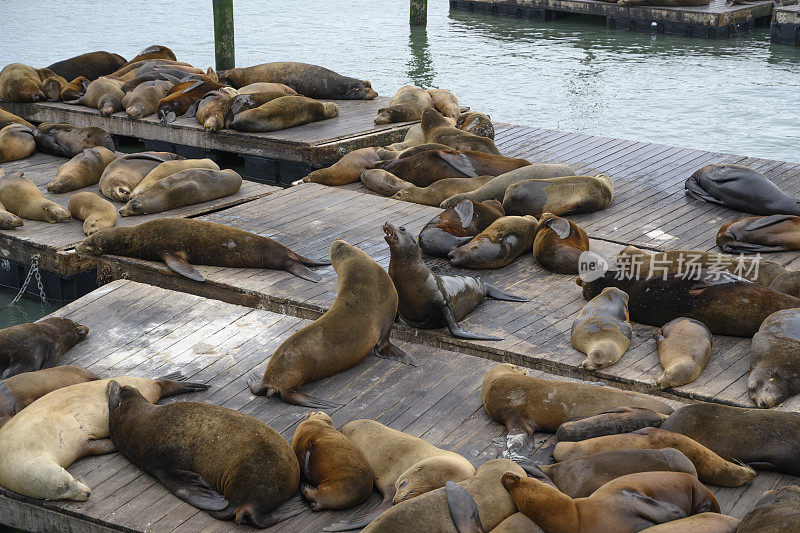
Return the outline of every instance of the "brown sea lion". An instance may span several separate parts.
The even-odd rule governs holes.
[[[632,330],[629,320],[628,311],[628,295],[619,289],[612,287],[608,287],[584,306],[573,323],[571,329],[571,342],[574,347],[587,356],[580,366],[588,370],[594,370],[612,365],[618,361],[631,344]]]
[[[460,106],[457,98],[451,91],[444,89],[429,89],[426,91],[432,100],[435,110],[445,117],[454,121],[460,116]]]
[[[51,75],[43,78],[40,87],[42,91],[45,95],[48,101],[53,102],[60,101],[62,91],[66,88],[69,83],[65,78],[57,75]]]
[[[24,224],[23,220],[19,217],[7,211],[2,203],[0,201],[0,229],[4,230],[8,230],[25,225]]]
[[[368,147],[352,151],[346,154],[338,161],[331,166],[326,168],[315,170],[302,179],[294,183],[309,182],[332,186],[337,185],[343,185],[359,181],[361,175],[364,171],[372,168],[373,164],[379,160],[376,149],[372,147]]]
[[[130,198],[132,192],[141,181],[152,171],[165,161],[180,160],[184,157],[168,152],[141,152],[122,155],[107,165],[100,178],[99,184],[102,194],[114,201],[127,202]]]
[[[589,238],[585,231],[572,221],[557,216],[551,213],[545,212],[540,218],[532,249],[534,258],[539,265],[549,271],[562,274],[577,274],[579,259],[582,253],[589,250]]]
[[[416,86],[407,85],[400,88],[389,102],[389,106],[384,108],[379,109],[376,117],[373,122],[378,125],[391,123],[402,122],[416,121],[420,120],[423,110],[429,107],[434,107],[434,102],[428,92]]]
[[[787,309],[773,313],[766,318],[752,340],[750,354],[750,372],[748,382],[748,396],[759,408],[770,408],[799,393],[800,393],[800,358],[797,353],[800,346],[800,309]]]
[[[528,299],[510,294],[477,278],[465,276],[444,276],[434,274],[422,259],[420,249],[410,232],[403,227],[397,227],[387,222],[383,226],[386,241],[389,245],[391,256],[388,271],[399,296],[398,313],[404,321],[415,327],[423,329],[434,329],[447,326],[452,335],[459,338],[496,341],[502,338],[465,331],[457,323],[477,307],[486,297],[498,300],[521,302],[529,301]]]
[[[495,132],[490,116],[479,112],[472,111],[458,115],[456,122],[456,127],[467,132],[494,140]]]
[[[200,100],[195,117],[200,124],[202,124],[206,131],[217,131],[225,127],[225,111],[230,103],[230,99],[236,95],[236,90],[228,87],[223,87],[222,89],[209,92]]]
[[[26,158],[33,154],[36,150],[35,131],[33,127],[17,123],[12,123],[0,129],[0,163],[10,162]]]
[[[422,112],[421,125],[424,137],[426,143],[440,143],[462,151],[471,150],[490,154],[501,155],[493,140],[458,129],[446,118],[432,108],[427,108]]]
[[[724,251],[730,253],[751,253],[776,252],[790,250],[800,250],[800,216],[782,214],[759,217],[752,217],[735,220],[724,225],[719,229],[716,238],[717,245]]]
[[[12,63],[3,68],[0,72],[0,98],[12,102],[42,102],[46,100],[46,97],[40,88],[41,80],[35,69],[20,63]]]
[[[450,265],[477,269],[500,268],[509,264],[520,255],[530,250],[538,227],[538,221],[533,216],[517,217],[502,216],[493,222],[469,242],[449,252]]]
[[[1,129],[11,124],[20,124],[32,128],[34,127],[30,122],[1,108],[0,109],[0,129]]]
[[[647,427],[659,427],[668,416],[645,408],[631,407],[619,407],[596,415],[569,421],[561,424],[556,432],[557,441],[581,441],[596,437],[632,432]]]
[[[410,186],[397,191],[393,196],[393,198],[409,202],[438,207],[442,201],[451,196],[465,192],[469,192],[478,188],[494,178],[494,176],[488,175],[471,178],[447,178],[439,180],[426,187],[418,187],[409,183]],[[465,202],[471,202],[471,200],[465,200]]]
[[[189,169],[202,169],[221,170],[215,162],[208,158],[203,159],[178,159],[165,161],[159,164],[144,177],[133,189],[130,196],[135,197],[157,183],[164,178],[181,171]]]
[[[127,115],[132,118],[142,118],[155,113],[158,103],[165,97],[167,92],[173,86],[170,82],[159,80],[142,83],[126,94],[122,101],[122,105]]]
[[[104,51],[97,51],[83,54],[51,64],[47,68],[57,74],[69,80],[73,80],[79,77],[84,77],[91,81],[100,77],[113,73],[125,64],[126,60],[120,55]]]
[[[256,108],[240,112],[235,115],[230,127],[235,130],[249,132],[263,132],[276,131],[313,122],[330,119],[339,116],[339,106],[331,102],[322,102],[300,95],[289,95],[274,99]]]
[[[227,102],[223,115],[223,123],[225,128],[229,129],[236,115],[244,111],[254,109],[283,96],[288,96],[285,92],[278,90],[234,95]],[[273,85],[271,84],[254,84],[257,85]]]
[[[336,374],[356,365],[369,355],[373,355],[416,365],[416,361],[404,351],[391,343],[390,335],[397,313],[397,293],[388,274],[365,253],[341,240],[335,240],[331,245],[331,262],[338,277],[338,292],[333,304],[321,317],[286,339],[270,358],[263,378],[253,373],[248,380],[249,389],[256,395],[279,396],[283,402],[310,407],[329,408],[337,404],[302,394],[298,389],[304,384]]]
[[[642,531],[642,533],[683,533],[687,532],[696,533],[736,533],[741,520],[730,516],[712,512],[705,512],[691,516],[650,527]]]
[[[284,270],[304,279],[317,282],[321,278],[306,267],[328,265],[327,261],[315,261],[298,255],[272,239],[232,227],[203,220],[178,218],[161,218],[130,227],[118,227],[106,229],[87,237],[76,248],[76,252],[95,256],[110,254],[153,261],[163,261],[175,273],[197,281],[204,281],[203,276],[192,267],[191,263],[215,266]]]
[[[544,533],[544,531],[533,521],[521,512],[516,512],[504,520],[490,531],[493,533]],[[458,527],[458,533],[480,533],[480,531],[475,529],[474,520],[464,526]]]
[[[163,67],[170,68],[178,66],[188,67],[194,69],[194,67],[188,63],[167,59],[142,59],[134,61],[130,61],[112,73],[106,76],[112,78],[127,81],[134,78],[140,69],[145,66],[147,70],[152,70],[159,69]]]
[[[697,379],[710,359],[713,337],[707,327],[702,323],[696,320],[680,317],[664,325],[656,335],[659,358],[663,371],[657,378],[656,383],[661,389],[680,386],[692,382]]]
[[[179,83],[170,88],[165,97],[159,101],[156,110],[157,115],[162,123],[170,123],[179,117],[194,117],[200,100],[205,95],[209,92],[223,88],[225,86],[217,82],[205,80],[194,80]]]
[[[532,215],[540,218],[545,211],[557,215],[589,213],[604,209],[610,205],[613,199],[614,189],[612,179],[603,173],[596,176],[575,176],[528,180],[516,183],[507,188],[503,200],[504,208],[509,215]]]
[[[756,504],[754,508],[743,518],[736,533],[796,533],[800,519],[800,488],[796,485],[788,485],[766,492]]]
[[[303,511],[306,507],[299,503],[279,507],[293,496],[299,484],[300,469],[291,447],[278,432],[257,419],[234,410],[205,403],[179,402],[155,406],[132,385],[122,386],[112,379],[107,384],[109,437],[116,449],[129,460],[156,478],[174,495],[192,505],[205,511],[218,520],[233,520],[238,524],[249,524],[259,528],[268,527]]]
[[[133,63],[148,60],[159,60],[159,59],[176,61],[176,57],[173,51],[167,47],[162,45],[152,45],[139,52],[129,63]]]
[[[62,123],[56,124],[40,123],[35,132],[36,143],[39,150],[45,153],[62,157],[73,157],[79,154],[85,149],[100,146],[104,147],[111,151],[115,151],[115,144],[110,134],[98,127],[80,127]]]
[[[334,428],[331,418],[323,412],[313,412],[296,428],[292,441],[292,447],[300,465],[301,475],[301,494],[311,502],[311,510],[316,511],[328,509],[345,509],[362,504],[371,496],[373,487],[373,475],[368,462],[361,451],[346,437]]]
[[[106,77],[101,77],[91,82],[87,87],[83,96],[76,100],[64,102],[70,104],[83,105],[100,110],[100,115],[107,116],[124,109],[123,102],[125,94],[122,89],[123,81]]]
[[[56,178],[47,185],[47,189],[51,192],[56,193],[68,192],[93,185],[98,183],[106,167],[117,158],[117,154],[103,146],[87,148],[60,166],[57,171]]]
[[[505,215],[500,203],[494,200],[490,200],[483,202],[474,202],[470,200],[466,200],[453,207],[447,209],[429,221],[421,230],[419,236],[420,248],[429,255],[444,257],[452,250],[469,242],[496,220]]]
[[[328,69],[319,66],[302,63],[290,62],[273,62],[242,68],[235,68],[220,72],[219,76],[221,83],[228,83],[236,88],[259,82],[280,83],[290,87],[302,95],[312,98],[320,98],[354,100],[373,99],[378,95],[372,88],[369,81],[364,81],[340,75]]]
[[[71,217],[68,210],[56,203],[46,199],[42,193],[34,183],[23,176],[23,172],[17,171],[0,175],[0,202],[8,212],[23,218],[53,223],[58,223]]]
[[[773,290],[794,296],[800,298],[800,271],[786,271],[776,277],[769,283],[768,287]]]
[[[60,98],[63,102],[77,100],[83,97],[90,82],[88,78],[80,76],[69,82],[64,86],[60,95]]]
[[[64,353],[86,337],[89,329],[66,318],[54,317],[43,319],[37,322],[16,325],[0,330],[0,379],[5,379],[24,372],[30,372],[54,366],[58,363]]]
[[[77,219],[84,221],[83,230],[86,235],[91,235],[97,231],[115,226],[117,219],[117,211],[115,206],[109,201],[104,199],[92,192],[85,191],[77,193],[70,197],[68,208],[72,216]]]
[[[241,87],[237,90],[238,94],[242,95],[260,93],[278,92],[284,95],[294,95],[299,94],[295,90],[288,86],[281,83],[257,82]]]
[[[408,187],[415,187],[412,183],[406,181],[399,178],[390,172],[380,169],[370,169],[363,172],[360,177],[360,180],[367,188],[385,196],[392,196],[396,193]]]

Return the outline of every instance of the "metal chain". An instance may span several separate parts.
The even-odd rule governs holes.
[[[32,257],[30,268],[22,285],[17,294],[10,303],[4,306],[0,307],[0,310],[4,310],[18,303],[24,294],[33,276],[36,277],[39,294],[42,304],[47,302],[38,266],[38,261],[40,256],[37,254]]]

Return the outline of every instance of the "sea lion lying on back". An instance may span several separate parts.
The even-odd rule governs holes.
[[[520,255],[529,251],[533,243],[539,225],[536,218],[528,215],[523,217],[509,216],[500,217],[491,223],[488,227],[467,243],[452,250],[447,254],[451,265],[466,268],[484,269],[489,268],[500,268],[509,264]]]
[[[474,202],[470,200],[466,200],[453,207],[447,209],[429,221],[421,230],[419,236],[419,246],[426,253],[433,256],[446,257],[450,251],[470,241],[496,220],[505,215],[499,202],[492,200],[481,202]]]
[[[289,86],[300,94],[312,98],[344,99],[349,100],[374,99],[378,94],[373,90],[369,81],[364,81],[340,75],[328,69],[319,66],[294,62],[273,62],[242,68],[233,68],[219,73],[220,82],[227,83],[236,88],[258,82],[268,82],[279,83]]]

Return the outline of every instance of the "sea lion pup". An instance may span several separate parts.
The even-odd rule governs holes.
[[[668,416],[645,408],[619,407],[593,416],[569,421],[560,425],[556,433],[557,441],[580,441],[602,436],[624,433],[629,433],[647,427],[659,427]]]
[[[90,82],[88,78],[80,76],[69,82],[63,87],[59,98],[63,101],[68,101],[77,100],[83,97]]]
[[[1,129],[11,124],[20,124],[26,126],[30,128],[34,128],[33,124],[22,118],[1,108],[0,109],[0,129]]]
[[[142,83],[126,94],[122,101],[123,106],[127,115],[132,118],[140,118],[148,116],[155,113],[159,101],[165,97],[167,92],[174,84],[161,80]]]
[[[534,240],[532,250],[534,258],[538,264],[548,271],[563,274],[577,274],[580,255],[584,252],[589,250],[589,238],[585,231],[572,221],[557,216],[551,213],[545,212],[540,219]]]
[[[87,148],[59,167],[55,179],[47,185],[48,192],[61,193],[68,192],[96,184],[100,181],[103,172],[108,165],[118,157],[116,153],[104,147]]]
[[[54,102],[60,101],[62,91],[66,88],[69,83],[67,80],[60,76],[56,75],[51,75],[43,79],[40,85],[41,90],[46,97],[47,101]]]
[[[608,287],[584,306],[573,323],[571,329],[571,342],[574,347],[587,356],[580,366],[588,370],[594,370],[607,367],[616,363],[630,346],[632,335],[632,329],[628,315],[628,294],[614,287]]]
[[[726,164],[704,166],[685,181],[685,194],[696,199],[725,206],[737,210],[760,215],[782,214],[791,215],[800,215],[800,201],[790,197],[763,175],[745,166]]]
[[[568,176],[574,175],[574,171],[569,166],[557,164],[533,164],[507,172],[498,176],[481,187],[471,192],[454,195],[441,203],[440,207],[445,208],[451,207],[460,201],[468,199],[476,201],[481,201],[492,199],[502,202],[507,189],[513,184],[532,179],[541,179]]]
[[[23,220],[19,217],[7,211],[2,203],[0,201],[0,229],[4,230],[8,230],[25,225],[24,224]]]
[[[262,82],[280,83],[290,87],[302,95],[312,98],[320,98],[354,100],[374,99],[379,94],[373,90],[369,81],[364,81],[340,75],[328,69],[315,65],[293,62],[273,62],[242,68],[235,68],[218,72],[221,83],[228,83],[236,89],[253,83]]]
[[[4,163],[27,158],[36,151],[35,128],[16,123],[12,123],[0,129],[0,163]]]
[[[63,77],[69,80],[73,80],[79,77],[85,77],[90,81],[114,72],[123,66],[126,62],[125,58],[117,54],[104,51],[97,51],[83,54],[51,64],[46,68]]]
[[[751,253],[776,252],[790,250],[800,250],[800,217],[793,215],[770,215],[761,217],[750,217],[736,220],[723,225],[719,230],[716,237],[716,244],[724,251],[730,253]]]
[[[712,334],[751,337],[756,333],[764,320],[772,313],[784,309],[800,307],[800,299],[778,292],[724,272],[701,271],[690,278],[674,276],[646,278],[631,277],[617,270],[608,270],[602,278],[588,282],[578,278],[577,283],[582,286],[584,299],[589,300],[601,292],[604,287],[614,286],[629,294],[629,314],[632,321],[658,327],[679,317],[693,318],[705,324]]]
[[[741,520],[737,518],[718,513],[708,512],[702,513],[650,527],[642,531],[642,533],[683,533],[687,532],[698,533],[736,533]]]
[[[389,246],[391,255],[388,271],[399,296],[398,312],[404,321],[415,327],[423,329],[434,329],[447,326],[451,334],[458,338],[481,340],[503,340],[501,338],[465,331],[457,323],[473,310],[487,297],[499,300],[522,302],[530,300],[510,294],[477,278],[462,276],[442,276],[434,274],[423,261],[419,247],[411,234],[403,227],[397,227],[386,221],[383,227],[385,239]]]
[[[241,187],[243,178],[233,169],[217,170],[202,168],[191,168],[173,174],[157,182],[130,200],[119,210],[122,216],[142,215],[163,212],[189,205],[194,205],[235,194]]]
[[[426,187],[418,187],[409,183],[410,186],[397,191],[392,197],[401,200],[409,202],[438,207],[443,200],[453,195],[474,190],[491,180],[495,176],[488,175],[471,178],[447,178],[439,180]],[[465,200],[465,202],[471,202],[471,200]]]
[[[294,253],[286,247],[269,238],[221,224],[194,219],[174,218],[163,218],[146,222],[132,227],[118,227],[106,229],[87,237],[76,248],[76,252],[91,255],[112,254],[152,261],[163,261],[175,273],[197,281],[205,281],[203,277],[190,263],[214,266],[284,270],[303,279],[317,282],[322,278],[306,267],[329,265],[327,261],[315,261]]]
[[[492,140],[456,128],[451,121],[432,108],[427,108],[422,112],[421,125],[424,137],[426,143],[440,143],[462,151],[472,150],[497,155],[501,154]]]
[[[500,268],[509,264],[520,255],[530,250],[538,227],[538,221],[533,216],[517,217],[504,216],[497,219],[468,243],[450,251],[448,255],[451,265],[475,269]]]
[[[101,77],[91,82],[87,87],[83,96],[76,100],[64,102],[69,104],[84,105],[88,107],[98,109],[103,116],[108,116],[116,112],[124,109],[122,101],[126,94],[122,90],[123,81],[106,77]]]
[[[602,436],[578,442],[558,442],[552,454],[557,462],[615,449],[630,449],[634,448],[649,449],[675,448],[691,460],[697,470],[698,477],[702,482],[725,487],[737,487],[749,482],[755,478],[756,472],[750,467],[727,461],[703,445],[684,435],[658,428],[649,427],[625,434]]]
[[[800,487],[793,485],[787,485],[764,493],[753,509],[743,518],[737,530],[738,533],[788,533],[797,531],[797,526],[800,521]]]
[[[84,149],[100,146],[104,147],[111,151],[115,151],[115,144],[110,134],[98,127],[80,127],[62,123],[57,124],[41,123],[34,132],[37,146],[40,151],[53,155],[70,158],[81,153]]]
[[[698,378],[710,359],[713,339],[711,333],[704,324],[696,320],[680,317],[664,325],[656,334],[657,346],[660,364],[664,370],[657,378],[656,383],[659,388],[677,387],[694,381]]]
[[[358,448],[346,437],[334,428],[331,418],[323,412],[313,412],[296,429],[291,443],[301,469],[301,494],[310,501],[313,512],[328,509],[346,509],[364,503],[371,495],[373,487],[373,475],[366,458]]]
[[[0,330],[0,379],[5,379],[23,372],[30,372],[54,366],[58,363],[64,353],[86,337],[88,333],[88,327],[78,324],[71,320],[58,317],[44,318],[37,322],[16,325]]]
[[[285,95],[294,95],[299,94],[295,90],[288,86],[281,83],[257,82],[238,88],[237,93],[241,95],[272,92],[279,92]]]
[[[454,121],[460,116],[460,106],[457,98],[451,91],[444,89],[427,89],[426,91],[432,100],[435,110],[445,117]]]
[[[310,173],[305,177],[292,184],[294,185],[305,182],[309,182],[332,186],[339,185],[343,185],[359,181],[361,175],[364,171],[372,168],[373,164],[380,159],[375,148],[371,147],[367,147],[352,151],[346,154],[338,161],[329,167],[316,170]]]
[[[277,431],[255,418],[231,409],[205,403],[179,402],[155,406],[131,385],[122,386],[112,379],[107,383],[108,425],[110,440],[120,453],[158,480],[177,497],[221,520],[233,520],[238,524],[249,524],[263,529],[302,512],[306,507],[299,502],[279,507],[291,498],[297,489],[300,475],[298,462],[288,443]]]
[[[73,478],[65,469],[77,460],[87,456],[111,453],[116,449],[109,439],[108,402],[105,391],[110,380],[102,379],[60,388],[36,400],[6,423],[0,430],[0,447],[5,451],[0,456],[0,484],[12,491],[37,499],[86,501],[91,493],[91,488]],[[176,381],[167,377],[157,380],[125,376],[112,379],[119,383],[135,387],[150,401],[154,402],[163,397],[207,389],[208,385]]]
[[[3,68],[0,72],[0,98],[12,102],[44,102],[46,98],[40,87],[41,80],[35,69],[26,65],[19,63],[12,63]]]
[[[122,155],[107,165],[100,177],[99,186],[103,195],[115,201],[122,202],[127,202],[136,186],[152,171],[165,161],[182,160],[182,156],[168,152],[142,152]]]
[[[230,125],[232,129],[248,132],[263,132],[276,131],[308,123],[335,118],[339,113],[339,106],[331,102],[322,102],[300,95],[287,95],[272,100],[256,108],[237,113]]]
[[[527,376],[525,369],[511,364],[500,364],[488,371],[483,378],[482,393],[484,408],[492,420],[505,425],[508,431],[507,439],[510,445],[506,453],[510,455],[527,457],[533,448],[533,434],[536,430],[555,432],[562,423],[575,419],[592,416],[622,406],[641,407],[669,415],[673,410],[671,406],[657,398],[643,394],[609,387],[562,381],[554,381]]]
[[[34,183],[23,176],[23,172],[18,171],[0,175],[0,202],[8,212],[23,218],[53,223],[58,223],[71,217],[68,210],[56,203],[46,199],[42,193]]]
[[[220,83],[201,79],[202,80],[194,80],[178,83],[168,90],[167,95],[159,101],[156,108],[156,112],[158,117],[162,123],[170,123],[180,117],[194,117],[200,100],[205,95],[209,92],[223,88],[225,86]]]
[[[400,88],[389,102],[389,106],[384,108],[379,109],[374,122],[379,125],[400,122],[407,122],[420,120],[423,110],[430,107],[434,108],[434,102],[429,93],[424,90],[415,86],[407,85]]]
[[[197,110],[195,117],[200,124],[201,123],[206,131],[217,131],[225,127],[224,115],[229,102],[232,97],[236,96],[236,90],[228,87],[224,87],[218,90],[209,92],[199,101]]]
[[[694,477],[682,472],[646,472],[630,474],[608,482],[588,497],[573,499],[543,481],[509,472],[502,476],[501,481],[512,497],[518,509],[534,521],[547,533],[596,533],[640,531],[650,526],[675,520],[703,512],[719,512],[719,506],[713,494]]]
[[[770,408],[799,393],[800,393],[800,359],[797,355],[800,347],[800,309],[787,309],[770,314],[764,321],[752,340],[750,355],[750,372],[748,382],[748,396],[759,408]]]
[[[593,176],[575,176],[528,180],[516,183],[507,188],[503,200],[504,208],[509,215],[532,215],[538,217],[547,212],[557,215],[578,214],[595,212],[606,208],[612,203],[614,191],[613,183],[610,177],[604,174]]]
[[[456,122],[456,127],[467,132],[494,140],[495,132],[490,116],[479,112],[472,111],[458,115]]]
[[[286,403],[317,408],[329,408],[337,404],[302,394],[298,389],[304,384],[337,374],[358,364],[369,355],[393,359],[416,366],[416,360],[390,342],[390,335],[397,313],[397,293],[388,274],[365,253],[341,240],[335,240],[331,245],[331,262],[338,278],[338,293],[332,305],[321,317],[292,335],[281,344],[269,360],[263,379],[254,373],[247,379],[250,390],[257,395],[278,396]]]
[[[7,421],[34,401],[48,393],[61,388],[72,385],[100,379],[101,378],[92,372],[74,365],[65,365],[28,372],[24,372],[0,381],[0,428],[4,425]]]
[[[767,286],[771,289],[796,297],[800,297],[800,271],[787,271],[775,277],[776,278]]]
[[[70,197],[68,208],[72,216],[77,219],[84,221],[83,230],[86,235],[91,235],[99,230],[113,227],[116,223],[117,219],[117,211],[115,206],[110,202],[91,192],[85,191],[77,193]]]
[[[144,177],[132,190],[130,196],[135,197],[159,182],[161,180],[178,172],[190,169],[207,169],[219,171],[219,166],[212,160],[208,158],[202,159],[178,159],[165,161],[159,164]]]
[[[446,257],[449,252],[457,247],[470,241],[496,220],[505,215],[499,202],[491,200],[483,202],[474,202],[470,200],[466,200],[453,207],[447,209],[429,221],[421,230],[419,236],[420,248],[426,253],[433,256]]]
[[[399,178],[390,172],[380,169],[370,169],[363,172],[360,177],[360,180],[367,188],[385,196],[391,196],[404,189],[415,185]]]

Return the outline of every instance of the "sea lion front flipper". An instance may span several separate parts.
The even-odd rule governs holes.
[[[190,471],[178,469],[158,470],[154,472],[154,476],[171,492],[179,498],[200,509],[215,511],[220,511],[228,507],[229,503],[222,495],[218,493],[197,473]]]
[[[659,524],[676,520],[686,517],[687,513],[682,509],[676,505],[665,501],[655,499],[640,493],[623,490],[621,493],[630,499],[632,504],[630,510],[638,516],[655,524]]]
[[[382,347],[380,347],[380,343],[371,351],[371,355],[389,360],[394,360],[408,365],[417,367],[419,365],[418,361],[404,350],[396,346],[390,342],[388,342]]]
[[[449,330],[454,337],[473,340],[498,341],[504,340],[504,338],[489,336],[471,332],[462,329],[457,323],[449,306],[445,305],[442,310],[442,314],[447,322]]]
[[[497,300],[509,301],[526,302],[530,301],[530,299],[524,297],[513,295],[502,290],[490,284],[483,282],[487,290],[487,296]]]
[[[345,520],[340,521],[323,528],[323,531],[328,532],[346,531],[364,528],[371,522],[385,511],[392,507],[394,494],[386,494],[381,502],[365,513]],[[390,492],[394,492],[393,487]]]
[[[11,392],[2,380],[0,383],[0,428],[5,417],[12,417],[16,412],[16,406],[14,398]]]
[[[98,439],[90,440],[84,443],[82,451],[85,456],[94,456],[105,455],[117,451],[116,447],[108,437],[104,439]]]
[[[739,241],[729,241],[720,246],[726,253],[747,253],[770,252],[778,252],[787,250],[786,246],[769,246]]]
[[[477,504],[474,499],[463,487],[452,481],[446,481],[445,490],[449,511],[458,533],[484,533],[484,529],[480,520]]]
[[[793,220],[797,217],[794,215],[776,214],[778,215],[772,215],[760,217],[756,220],[748,224],[745,228],[746,231],[751,231],[789,220]]]
[[[319,260],[315,260],[308,258],[304,256],[299,256],[298,254],[297,259],[298,261],[307,266],[329,266],[332,264],[330,260],[321,259]]]
[[[194,118],[196,115],[197,110],[201,99],[198,99],[193,102],[187,110],[181,117],[182,118]]]
[[[301,393],[297,390],[291,391],[280,391],[281,400],[289,404],[319,409],[336,409],[342,406],[342,404],[332,402]]]
[[[456,170],[469,177],[477,177],[478,174],[467,156],[463,154],[454,154],[442,151],[439,151],[438,154],[440,158]]]
[[[302,279],[315,282],[319,282],[322,278],[300,262],[292,259],[291,259],[286,262],[284,270]]]
[[[707,192],[691,177],[687,179],[685,186],[685,194],[698,200],[719,205],[725,205],[724,203],[711,195]]]
[[[203,282],[206,280],[187,260],[184,253],[180,252],[166,252],[162,255],[162,259],[167,266],[175,273],[196,281]]]
[[[467,228],[471,224],[474,213],[474,207],[471,201],[462,201],[457,204],[454,208],[455,213],[459,216],[460,222],[462,228]],[[469,240],[470,240],[475,237],[470,237]]]

